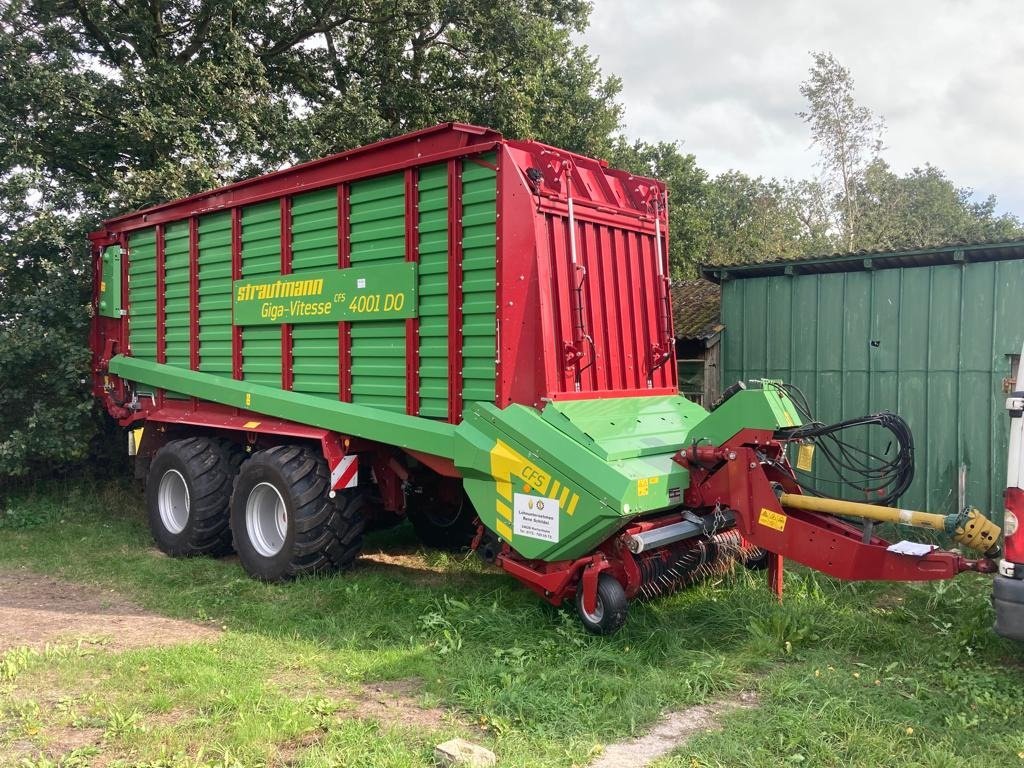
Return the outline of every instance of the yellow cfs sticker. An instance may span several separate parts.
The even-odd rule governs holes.
[[[649,495],[650,489],[650,485],[657,485],[660,477],[654,476],[647,478],[640,478],[637,482],[637,496],[645,496]]]
[[[758,520],[759,524],[773,529],[780,532],[784,531],[787,519],[785,515],[766,508],[762,508],[759,515]]]
[[[796,466],[799,471],[810,472],[813,468],[815,446],[810,443],[805,443],[800,445],[798,449]]]

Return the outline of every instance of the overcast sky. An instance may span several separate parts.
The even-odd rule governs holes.
[[[1024,4],[1007,0],[651,0],[638,2],[595,0],[590,29],[581,38],[599,58],[603,71],[622,77],[627,136],[649,140],[676,140],[713,174],[733,168],[755,175],[805,177],[816,173],[807,128],[795,114],[805,106],[798,88],[807,75],[811,50],[830,50],[854,75],[857,101],[885,118],[887,125],[885,158],[900,173],[929,162],[943,169],[958,185],[973,187],[978,195],[997,194],[1001,209],[1024,214]]]

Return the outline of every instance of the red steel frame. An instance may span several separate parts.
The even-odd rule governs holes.
[[[291,196],[285,196],[280,199],[280,239],[281,261],[281,275],[287,275],[292,273],[292,235],[291,212]],[[281,323],[281,351],[282,389],[290,391],[293,387],[294,376],[293,367],[293,350],[292,327],[291,323]]]
[[[338,267],[343,269],[350,267],[350,209],[349,184],[339,184],[337,189],[338,203]],[[351,403],[352,398],[351,387],[351,324],[343,321],[339,323],[339,400]]]
[[[448,277],[448,346],[449,396],[449,422],[458,423],[461,419],[463,404],[462,388],[463,378],[463,287],[462,198],[461,159],[454,158],[448,161],[448,244],[449,248]]]
[[[189,218],[189,277],[190,295],[189,299],[190,335],[190,370],[198,370],[200,362],[199,293],[198,234],[198,218],[194,215]],[[165,302],[165,297],[158,301]]]
[[[231,274],[233,282],[241,279],[241,209],[235,206],[231,211]],[[243,377],[242,336],[242,328],[233,324],[232,329],[231,347],[232,363],[232,378],[240,381]],[[158,292],[158,305],[163,305],[162,292]]]
[[[419,345],[420,341],[418,316],[406,319],[406,412],[411,415],[418,415],[420,410]],[[419,263],[419,215],[418,192],[418,171],[414,168],[410,168],[405,171],[405,232],[406,262]]]

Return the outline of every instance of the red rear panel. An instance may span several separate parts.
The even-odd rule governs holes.
[[[677,380],[668,296],[667,235],[664,208],[664,187],[658,182],[607,169],[602,163],[531,142],[507,142],[498,170],[503,222],[499,220],[499,354],[499,406],[514,402],[539,405],[546,399],[648,395],[677,393]]]

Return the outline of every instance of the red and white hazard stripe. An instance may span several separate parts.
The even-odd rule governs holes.
[[[356,487],[358,482],[358,458],[355,454],[343,456],[331,470],[331,491],[343,489]]]

